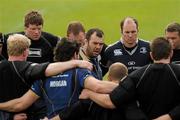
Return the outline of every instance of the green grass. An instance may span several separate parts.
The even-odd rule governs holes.
[[[98,27],[102,29],[105,33],[105,43],[109,44],[114,42],[120,38],[120,34],[119,23],[124,17],[128,16],[132,16],[138,19],[140,29],[139,33],[139,37],[145,39],[150,40],[158,36],[163,36],[164,32],[164,29],[168,23],[175,21],[180,23],[180,0],[1,0],[0,7],[0,32],[6,33],[23,30],[23,20],[24,14],[33,9],[40,10],[44,17],[45,21],[44,27],[44,31],[47,31],[60,36],[66,36],[66,29],[67,25],[70,21],[77,20],[81,21],[85,26],[86,30],[93,27]]]

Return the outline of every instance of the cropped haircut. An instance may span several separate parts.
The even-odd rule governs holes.
[[[11,56],[18,56],[22,55],[25,50],[28,49],[31,43],[30,38],[29,40],[26,36],[19,34],[12,34],[14,35],[10,35],[7,40],[7,47],[8,55]]]
[[[115,62],[117,63],[113,63],[109,68],[109,76],[116,80],[120,80],[118,81],[123,80],[121,79],[128,75],[128,71],[127,67],[123,64],[119,62]]]
[[[155,61],[156,60],[167,59],[169,57],[172,50],[172,46],[171,44],[166,38],[162,37],[159,37],[155,38],[152,42],[150,47],[151,49],[152,55]]]
[[[79,52],[80,45],[75,41],[71,41],[66,38],[62,38],[57,44],[55,49],[54,54],[55,55],[54,58],[55,61],[59,61],[64,62],[62,61],[67,61],[71,60],[74,55],[74,53],[78,54]]]
[[[91,28],[93,29],[89,29],[86,34],[86,38],[88,42],[89,41],[92,34],[96,33],[96,36],[100,38],[102,38],[104,35],[103,31],[97,28]]]
[[[32,25],[38,25],[36,26],[41,25],[43,25],[44,21],[42,15],[37,11],[31,11],[25,15],[24,22],[24,26],[27,27],[31,24]]]
[[[170,24],[166,27],[165,31],[168,32],[178,32],[179,37],[180,35],[180,24],[175,22]]]
[[[136,19],[132,17],[127,17],[123,19],[120,23],[121,32],[123,32],[123,30],[124,22],[128,19],[132,19],[136,25],[137,31],[139,26],[138,27],[138,23],[137,19]]]
[[[3,35],[0,31],[0,44],[4,43],[3,42]]]
[[[77,35],[81,32],[84,32],[85,34],[85,29],[83,25],[81,23],[77,21],[74,21],[70,22],[67,28],[67,35],[68,37],[70,33],[73,33],[73,35]]]

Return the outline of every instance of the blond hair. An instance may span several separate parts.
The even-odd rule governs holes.
[[[22,55],[25,50],[29,48],[30,44],[31,44],[30,39],[29,40],[26,36],[19,34],[13,34],[12,36],[11,34],[7,40],[7,47],[8,55],[11,56],[18,56]]]
[[[128,71],[127,67],[123,64],[119,62],[115,62],[117,63],[113,63],[109,68],[109,75],[108,75],[110,79],[111,77],[111,80],[118,80],[120,82],[124,77],[128,75]]]

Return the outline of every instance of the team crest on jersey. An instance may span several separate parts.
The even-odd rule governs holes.
[[[146,47],[141,47],[140,49],[140,53],[145,54],[147,53],[147,51]]]
[[[114,56],[118,56],[123,55],[122,50],[120,49],[115,49],[114,52]]]

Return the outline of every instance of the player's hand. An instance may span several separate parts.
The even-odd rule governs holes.
[[[89,99],[89,94],[90,90],[86,89],[83,89],[79,97],[79,99]]]
[[[92,63],[89,62],[84,60],[73,60],[76,62],[77,66],[77,67],[84,68],[91,70],[93,69],[93,67]]]

